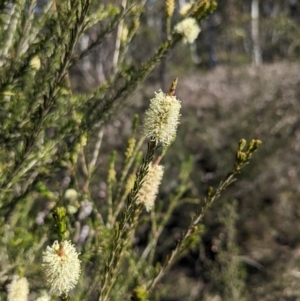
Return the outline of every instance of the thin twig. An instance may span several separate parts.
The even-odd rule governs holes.
[[[243,167],[248,164],[249,160],[258,147],[262,142],[258,140],[252,140],[249,145],[247,150],[245,152],[244,150],[246,143],[245,139],[240,140],[233,169],[229,172],[224,181],[220,183],[214,193],[212,187],[209,188],[207,194],[206,198],[204,200],[204,204],[200,211],[196,217],[192,219],[191,223],[180,239],[178,241],[175,247],[166,260],[157,275],[153,279],[147,288],[149,292],[153,289],[163,276],[168,268],[172,265],[183,249],[186,242],[191,235],[197,231],[197,226],[202,220],[206,212],[211,206],[216,199],[220,197],[221,193],[231,184],[236,180],[236,177],[240,172]]]

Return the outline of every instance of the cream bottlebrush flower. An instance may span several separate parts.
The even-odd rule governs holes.
[[[185,16],[189,10],[190,10],[194,3],[194,1],[184,4],[180,10],[180,14],[183,16]]]
[[[67,189],[64,194],[64,198],[69,201],[73,202],[77,200],[78,198],[78,194],[76,190],[72,188],[68,189]]]
[[[78,258],[79,254],[71,243],[71,241],[64,241],[60,243],[56,240],[51,247],[47,246],[47,250],[43,252],[43,262],[42,266],[48,283],[50,287],[50,292],[59,295],[67,294],[70,290],[74,288],[78,281],[80,273],[80,261]]]
[[[149,167],[147,175],[146,175],[143,183],[142,186],[139,191],[138,194],[137,202],[140,204],[144,204],[145,207],[148,212],[153,208],[154,202],[159,191],[159,186],[160,186],[164,171],[164,169],[162,165],[154,165],[150,164]]]
[[[171,96],[160,91],[155,93],[155,98],[151,99],[149,109],[145,113],[143,128],[143,132],[145,136],[150,137],[154,140],[161,143],[165,146],[169,145],[176,137],[176,133],[177,127],[179,123],[180,111],[181,105],[179,100],[175,96]]]
[[[198,25],[196,20],[193,18],[187,18],[179,22],[175,27],[175,31],[183,36],[183,42],[186,43],[193,43],[197,37],[201,30],[200,29]]]
[[[15,278],[9,286],[8,289],[8,296],[7,300],[10,301],[27,301],[27,299],[29,292],[29,287],[28,282],[26,278],[22,277],[23,278]]]

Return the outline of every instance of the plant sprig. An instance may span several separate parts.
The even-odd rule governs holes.
[[[190,237],[196,232],[197,232],[199,223],[201,222],[206,212],[212,205],[215,200],[220,197],[222,192],[231,184],[236,180],[236,177],[244,166],[249,163],[249,161],[253,154],[257,149],[262,142],[259,140],[252,139],[248,147],[245,151],[246,144],[246,140],[242,138],[239,142],[234,165],[231,171],[227,175],[224,181],[221,182],[215,191],[212,187],[208,188],[206,196],[204,199],[204,204],[197,215],[193,218],[190,224],[182,236],[177,242],[176,245],[169,255],[157,274],[149,284],[147,288],[148,292],[151,292],[164,275],[166,271],[176,260],[184,249],[185,244]]]

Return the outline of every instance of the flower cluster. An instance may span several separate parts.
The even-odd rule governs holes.
[[[57,294],[60,296],[67,293],[74,288],[78,281],[80,273],[80,261],[78,258],[78,254],[75,248],[71,243],[71,241],[64,241],[60,243],[56,240],[51,247],[47,247],[46,251],[43,252],[43,264],[42,264],[46,278],[46,280],[50,287],[50,292]]]
[[[27,279],[23,277],[24,278],[15,278],[9,286],[8,289],[8,296],[7,300],[10,301],[27,301],[27,299],[29,292],[29,287]]]
[[[138,197],[137,202],[140,204],[144,204],[145,207],[148,212],[153,208],[154,204],[154,202],[159,191],[159,186],[160,186],[164,171],[164,169],[162,165],[154,165],[150,164],[149,167],[147,175],[146,175],[143,183],[141,188],[138,193]]]
[[[151,99],[149,109],[145,113],[143,128],[143,132],[145,136],[150,137],[157,142],[161,142],[165,146],[169,145],[175,138],[176,134],[177,127],[179,123],[180,111],[181,105],[179,100],[175,96],[171,96],[164,93],[161,90],[157,93],[155,93],[155,98]]]
[[[183,42],[186,43],[193,43],[197,37],[200,32],[200,29],[195,19],[190,17],[188,18],[187,18],[178,23],[175,27],[175,31],[183,36]]]

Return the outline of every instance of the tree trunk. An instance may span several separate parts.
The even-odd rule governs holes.
[[[259,0],[252,0],[251,7],[251,15],[252,21],[251,26],[252,46],[252,60],[253,64],[257,66],[262,64],[262,58],[260,45],[259,36]]]

